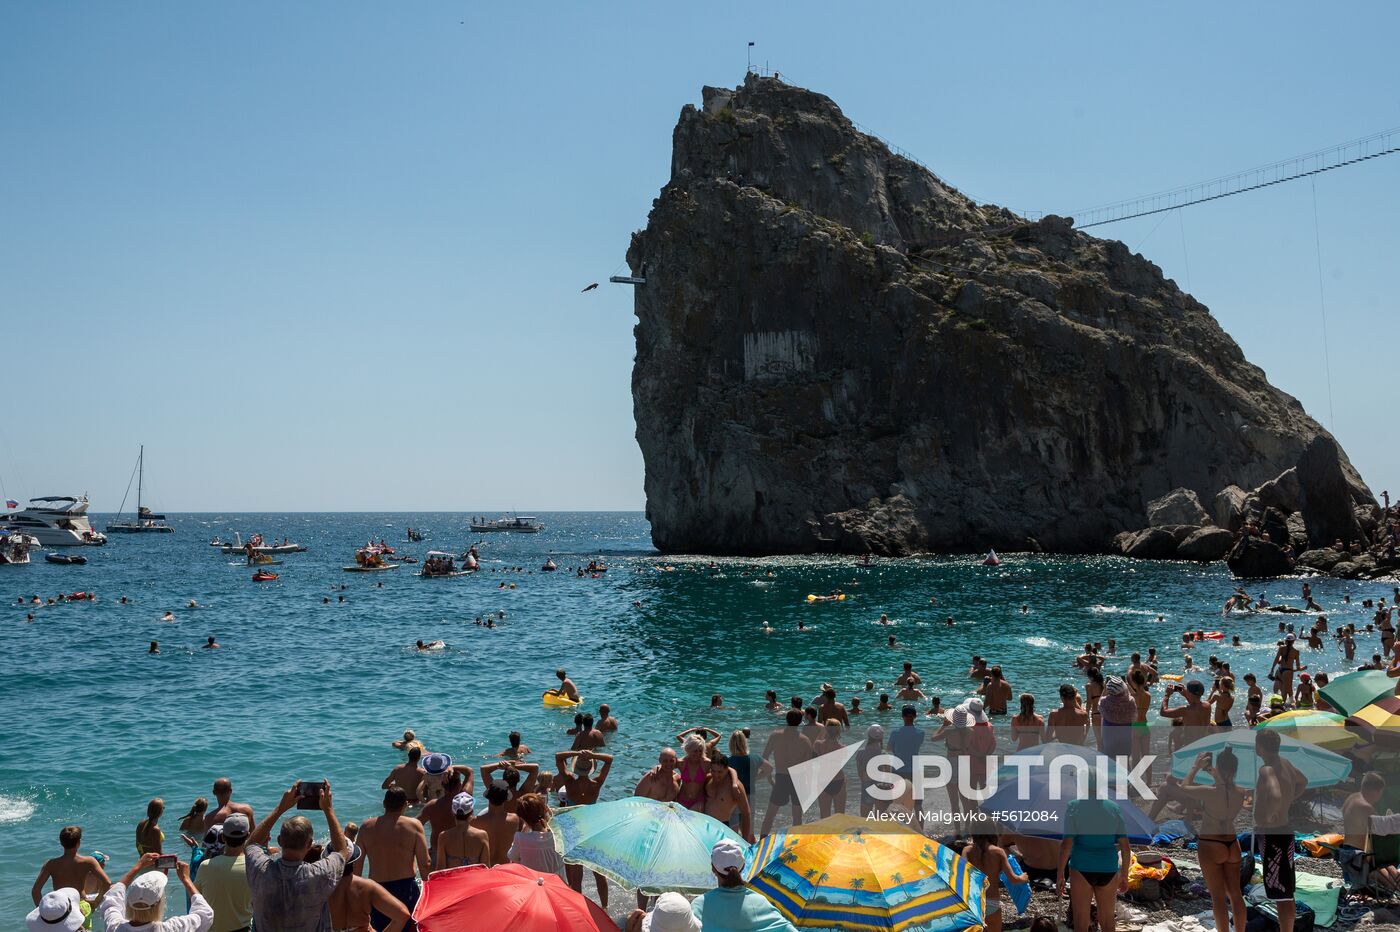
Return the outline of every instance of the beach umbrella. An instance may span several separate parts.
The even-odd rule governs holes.
[[[1048,742],[1013,752],[1015,756],[1038,756],[1044,758],[1045,764],[1029,767],[1029,773],[1033,776],[1049,772],[1055,761],[1067,758],[1076,758],[1087,763],[1093,772],[1096,768],[1100,758],[1105,758],[1108,762],[1108,774],[1111,781],[1115,783],[1125,779],[1127,771],[1113,758],[1102,754],[1096,747],[1089,745],[1078,745],[1061,742]],[[1018,771],[1015,765],[1008,763],[998,768],[997,772],[999,781],[1014,779]]]
[[[767,836],[750,849],[744,878],[799,929],[856,932],[862,930],[944,932],[982,927],[985,876],[952,850],[897,822],[873,822],[850,814],[839,814]]]
[[[1346,718],[1338,713],[1306,709],[1298,709],[1275,715],[1258,724],[1257,728],[1276,730],[1281,734],[1302,742],[1338,752],[1344,751],[1360,742],[1362,738],[1345,727]]]
[[[1383,697],[1395,694],[1397,680],[1390,677],[1382,670],[1363,670],[1340,676],[1318,692],[1328,705],[1344,715],[1353,715],[1368,705]]]
[[[582,864],[613,881],[653,895],[668,891],[702,893],[714,888],[716,881],[709,862],[714,843],[726,838],[743,846],[744,842],[732,829],[705,813],[691,811],[675,802],[663,802],[636,796],[613,801],[573,807],[557,811],[550,822],[557,850],[567,862]]]
[[[1053,791],[1054,787],[1047,772],[1037,772],[1038,768],[1032,768],[1024,795],[1015,779],[1001,778],[995,793],[979,804],[982,810],[995,818],[1001,830],[1038,837],[1063,838],[1067,807],[1078,797],[1077,786],[1072,778],[1063,779],[1058,793]],[[1132,841],[1147,843],[1157,832],[1156,824],[1129,799],[1111,798],[1122,812],[1128,838]]]
[[[515,932],[615,932],[617,926],[603,909],[572,889],[557,875],[541,873],[519,864],[504,864],[489,868],[478,864],[438,871],[430,875],[413,912],[413,919],[421,932],[455,932],[462,929],[488,929]]]
[[[1348,725],[1360,736],[1375,743],[1392,747],[1400,746],[1400,697],[1391,695],[1380,699],[1363,708],[1346,720]]]
[[[1249,789],[1255,786],[1260,765],[1254,750],[1256,734],[1253,730],[1232,730],[1204,737],[1176,751],[1172,756],[1172,775],[1183,779],[1192,767],[1197,756],[1205,751],[1214,755],[1228,747],[1238,757],[1238,768],[1235,783],[1239,787]],[[1352,763],[1347,758],[1328,750],[1281,735],[1280,756],[1296,767],[1307,779],[1311,788],[1337,784],[1351,773]],[[1197,775],[1197,780],[1205,785],[1214,781],[1210,774],[1203,772]]]

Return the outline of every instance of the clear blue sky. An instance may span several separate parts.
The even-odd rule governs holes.
[[[8,400],[0,424],[0,476],[10,497],[89,491],[96,511],[116,509],[140,443],[148,445],[150,503],[165,510],[292,510],[641,508],[643,471],[631,414],[632,293],[606,283],[668,174],[671,129],[704,84],[737,85],[751,39],[756,62],[833,97],[849,115],[912,153],[970,195],[1025,210],[1064,211],[1212,177],[1400,125],[1393,66],[1400,7],[1376,2],[1327,12],[1313,4],[511,4],[335,2],[9,3],[0,6],[0,308]],[[1305,181],[1171,215],[1106,227],[1203,300],[1270,379],[1327,421],[1311,190]],[[1337,435],[1374,489],[1400,485],[1393,415],[1394,267],[1400,155],[1317,179]]]

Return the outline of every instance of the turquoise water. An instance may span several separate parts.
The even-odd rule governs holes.
[[[104,850],[117,877],[134,859],[132,834],[150,796],[165,797],[167,839],[175,843],[178,818],[218,775],[233,778],[236,797],[264,813],[293,779],[330,777],[341,818],[361,819],[377,811],[380,780],[399,759],[388,743],[409,726],[432,748],[476,766],[506,746],[506,733],[517,728],[538,755],[567,747],[571,714],[544,709],[538,697],[565,665],[591,708],[608,701],[623,727],[608,749],[619,756],[604,796],[627,795],[660,746],[689,724],[728,730],[767,719],[761,711],[764,688],[810,697],[829,679],[847,699],[870,678],[887,690],[904,659],[913,660],[929,691],[951,706],[968,692],[966,671],[972,652],[1002,664],[1017,691],[1029,689],[1048,705],[1084,641],[1118,639],[1121,667],[1130,651],[1155,646],[1177,670],[1180,631],[1205,627],[1241,635],[1245,648],[1217,647],[1237,672],[1266,671],[1279,616],[1219,616],[1233,583],[1224,568],[1104,558],[1011,558],[994,570],[972,558],[884,561],[863,569],[847,558],[732,559],[661,558],[652,551],[646,521],[637,513],[543,514],[544,534],[488,536],[482,550],[484,572],[464,578],[423,580],[412,565],[384,575],[343,573],[357,546],[374,535],[420,557],[430,547],[458,551],[475,539],[460,514],[173,515],[177,534],[113,538],[85,567],[0,567],[0,597],[11,602],[0,618],[0,705],[6,722],[0,748],[0,916],[22,916],[29,908],[29,887],[43,859],[57,853],[56,831],[70,822],[84,826],[84,851]],[[278,582],[252,583],[249,569],[206,543],[236,530],[290,538],[311,550],[283,558]],[[1389,596],[1390,584],[1316,580],[1313,591],[1334,617],[1365,622],[1359,604],[1343,606],[1340,599]],[[16,598],[92,589],[99,601],[39,608],[31,625]],[[537,572],[549,552],[565,568],[601,556],[612,568],[600,579]],[[1277,580],[1250,591],[1297,602],[1298,580]],[[808,605],[804,595],[837,587],[852,595],[846,602]],[[419,655],[411,646],[418,639],[445,639],[447,652]],[[471,619],[501,609],[507,614],[495,631],[477,627]],[[1331,647],[1312,669],[1342,670],[1343,660]],[[430,531],[427,544],[403,544],[409,524]],[[710,711],[711,694],[724,694],[727,710]],[[224,646],[219,652],[198,649],[210,634]],[[1358,656],[1377,650],[1373,639],[1361,638]],[[896,623],[889,630],[873,624],[883,611]],[[151,639],[162,644],[158,657],[145,653]],[[207,607],[183,609],[192,597]],[[777,633],[759,633],[765,618]]]

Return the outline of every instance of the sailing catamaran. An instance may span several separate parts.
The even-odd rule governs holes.
[[[138,494],[135,520],[123,523],[119,521],[106,526],[107,533],[173,533],[173,528],[165,522],[165,516],[153,513],[141,504],[144,466],[144,446],[142,445],[138,456],[137,473]],[[118,517],[120,518],[126,499],[124,495]]]

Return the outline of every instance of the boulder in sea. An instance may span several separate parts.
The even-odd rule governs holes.
[[[1102,552],[1117,533],[1144,528],[1148,503],[1181,488],[1208,502],[1226,482],[1252,489],[1296,465],[1305,494],[1314,476],[1326,482],[1328,507],[1373,501],[1344,454],[1295,400],[1270,384],[1202,305],[1125,244],[1080,233],[1069,218],[1051,216],[1032,222],[1001,207],[975,202],[926,169],[860,130],[826,96],[752,73],[738,89],[704,88],[701,106],[684,106],[674,132],[670,177],[626,254],[633,271],[636,353],[631,385],[653,542],[666,552],[747,553],[1018,549],[1032,536],[1049,552]],[[1316,469],[1298,461],[1319,437]]]
[[[1241,578],[1268,578],[1286,575],[1292,572],[1294,567],[1292,559],[1280,546],[1272,542],[1252,537],[1241,538],[1228,555],[1227,560],[1229,567],[1234,575]]]
[[[1213,520],[1216,525],[1232,532],[1238,532],[1244,523],[1245,505],[1249,494],[1237,485],[1228,485],[1214,496],[1212,506]]]
[[[1297,564],[1329,574],[1336,565],[1346,560],[1348,556],[1345,552],[1326,547],[1308,550],[1299,554],[1296,560]]]
[[[1170,559],[1176,556],[1180,539],[1173,529],[1151,527],[1135,532],[1124,532],[1115,539],[1115,547],[1125,556],[1137,559]]]
[[[1229,551],[1234,541],[1234,535],[1227,529],[1211,526],[1196,529],[1180,543],[1175,554],[1176,558],[1204,562],[1211,562],[1223,559]]]
[[[1181,525],[1197,527],[1209,523],[1210,519],[1195,491],[1185,488],[1176,488],[1166,495],[1147,504],[1146,509],[1149,527],[1161,527],[1171,525]]]

